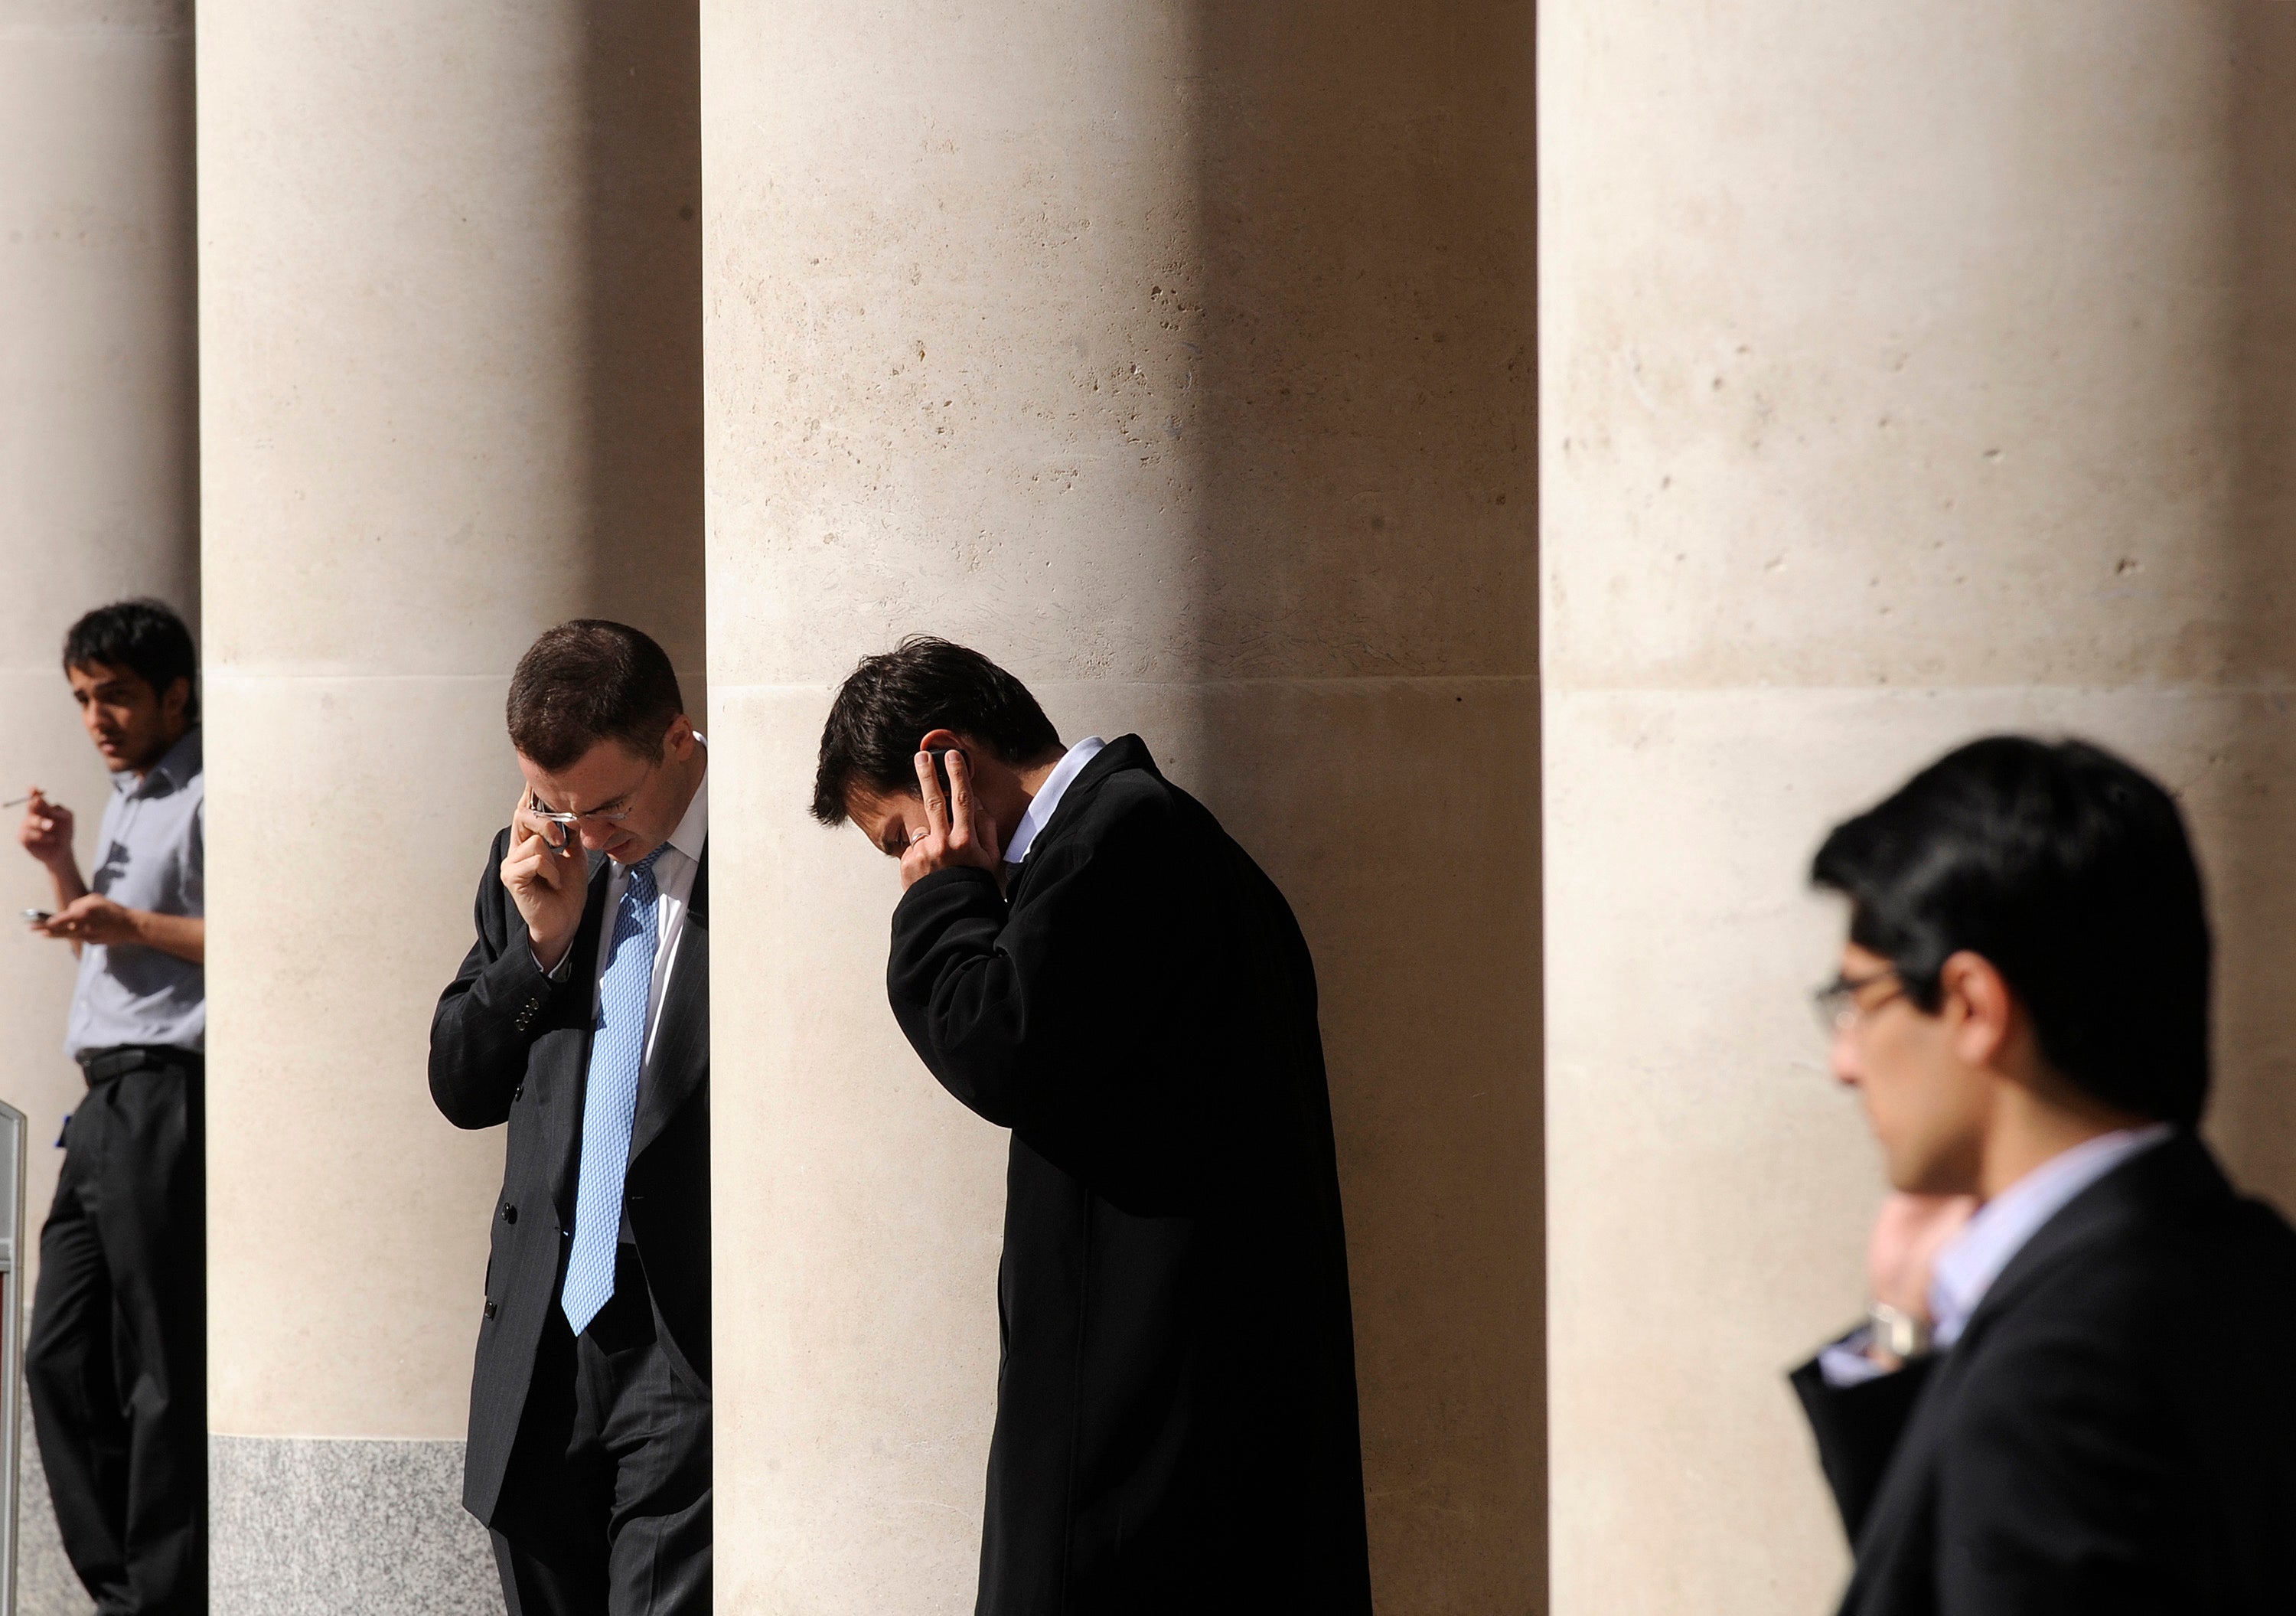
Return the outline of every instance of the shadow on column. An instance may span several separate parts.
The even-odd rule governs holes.
[[[1292,898],[1316,954],[1349,1226],[1374,1576],[1382,1611],[1504,1616],[1546,1607],[1534,332],[1535,185],[1531,8],[1499,2],[1288,4],[1196,8],[1191,78],[1202,283],[1141,287],[1168,326],[1193,339],[1185,411],[1165,429],[1193,458],[1200,527],[1193,597],[1206,795]]]
[[[2229,349],[2234,397],[2233,483],[2226,535],[2231,621],[2224,677],[2251,693],[2228,737],[2230,755],[2218,761],[2222,841],[2205,849],[2217,919],[2220,980],[2218,1086],[2212,1130],[2241,1177],[2296,1214],[2296,961],[2287,939],[2296,931],[2296,8],[2251,4],[2230,7],[2227,45],[2234,89],[2230,128],[2235,312]]]
[[[590,610],[631,622],[660,640],[678,669],[691,710],[702,712],[704,652],[701,263],[699,11],[691,0],[589,6],[585,70],[587,213],[585,228],[588,532],[584,535]]]

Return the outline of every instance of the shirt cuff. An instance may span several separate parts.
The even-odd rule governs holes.
[[[1863,1326],[1822,1349],[1817,1359],[1822,1378],[1829,1387],[1844,1389],[1876,1380],[1894,1372],[1876,1362],[1866,1353],[1871,1339],[1871,1326]]]
[[[529,956],[537,972],[554,982],[565,982],[570,975],[570,967],[573,950],[570,943],[564,955],[554,969],[544,971],[529,944]]]

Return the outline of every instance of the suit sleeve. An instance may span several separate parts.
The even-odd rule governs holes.
[[[1811,1358],[1789,1377],[1812,1429],[1823,1472],[1833,1493],[1847,1534],[1853,1545],[1857,1539],[1917,1398],[1927,1379],[1932,1360],[1920,1358],[1896,1371],[1849,1385],[1836,1386],[1826,1381],[1820,1358]]]
[[[1047,849],[1009,911],[992,876],[963,867],[935,872],[913,885],[895,912],[888,982],[894,1013],[922,1060],[954,1095],[984,1119],[1021,1132],[1075,1140],[1144,1128],[1136,1147],[1160,1130],[1185,1075],[1153,1052],[1169,1046],[1171,1028],[1186,1021],[1174,913],[1186,872],[1159,831],[1158,806],[1146,801],[1126,808],[1114,824],[1086,827]]]
[[[523,1079],[537,1018],[559,986],[537,967],[523,929],[511,925],[512,907],[497,874],[509,837],[507,830],[497,834],[481,877],[475,905],[476,940],[434,1011],[429,1060],[430,1086],[436,1104],[447,1120],[463,1129],[489,1127],[507,1120],[515,1091]]]
[[[2162,1537],[2181,1489],[2146,1415],[2159,1404],[2122,1341],[2069,1321],[1990,1342],[1983,1366],[1961,1390],[1942,1458],[1938,1534],[1939,1608],[1971,1616],[2019,1616],[2036,1611],[2149,1613],[2177,1608],[2178,1590],[2162,1580]]]

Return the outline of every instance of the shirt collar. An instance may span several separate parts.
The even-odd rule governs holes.
[[[1024,862],[1034,841],[1054,816],[1065,792],[1106,742],[1097,736],[1088,736],[1070,748],[1035,795],[1001,855],[1003,863],[1015,866]]]
[[[707,742],[697,731],[695,738],[704,750],[704,770],[686,810],[668,841],[670,847],[698,864],[707,838],[709,813],[708,801]]]
[[[706,740],[697,732],[694,738],[705,747],[705,767],[693,796],[677,825],[665,843],[667,848],[698,864],[707,838],[708,827],[708,778],[706,762]],[[617,870],[626,870],[627,866],[617,865]]]
[[[1936,1257],[1929,1294],[1936,1345],[1948,1348],[1959,1337],[1988,1291],[2023,1246],[2070,1201],[2127,1160],[2171,1137],[2175,1128],[2164,1122],[2109,1132],[2053,1156],[1986,1203]]]
[[[114,777],[114,789],[125,795],[157,797],[180,789],[202,769],[201,730],[195,724],[179,737],[140,780],[132,771],[122,771]]]

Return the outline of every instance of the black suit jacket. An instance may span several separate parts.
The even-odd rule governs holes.
[[[496,837],[475,901],[477,939],[435,1011],[429,1062],[431,1093],[444,1116],[462,1128],[509,1124],[504,1184],[496,1215],[476,1354],[465,1472],[464,1505],[483,1522],[494,1522],[549,1313],[557,1305],[573,1218],[607,864],[593,854],[589,896],[565,981],[554,981],[536,969],[523,922],[497,875],[510,833]],[[705,1384],[710,1374],[708,869],[706,847],[696,874],[636,1112],[626,1187],[624,1238],[636,1244],[658,1317],[671,1348]]]
[[[1895,1374],[1844,1390],[1826,1386],[1814,1360],[1792,1375],[1855,1546],[1857,1563],[1841,1610],[1848,1616],[2260,1616],[2296,1610],[2296,1235],[2273,1210],[2235,1195],[2203,1144],[2182,1134],[2123,1163],[2075,1198],[2034,1235],[1994,1283],[1953,1349]]]
[[[1285,899],[1205,808],[1161,777],[1140,739],[1127,736],[1105,748],[1072,783],[1005,897],[984,871],[946,869],[915,882],[895,912],[888,988],[899,1024],[939,1082],[983,1119],[1012,1129],[1000,1306],[1004,1353],[990,1461],[978,1610],[985,1616],[1099,1616],[1105,1612],[1368,1612],[1370,1604],[1347,1263],[1311,959]]]

